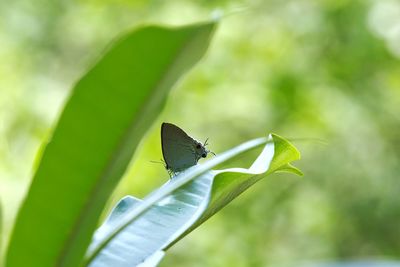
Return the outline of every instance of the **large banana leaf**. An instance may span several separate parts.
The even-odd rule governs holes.
[[[168,248],[178,240],[198,226],[253,184],[268,175],[277,171],[286,171],[302,175],[299,170],[291,166],[290,162],[299,159],[300,155],[296,148],[284,139],[276,135],[271,135],[269,141],[265,139],[259,139],[248,142],[219,155],[202,165],[198,165],[175,177],[143,201],[129,196],[122,199],[115,207],[106,221],[96,232],[88,253],[88,259],[86,264],[92,267],[104,267],[108,266],[119,267],[137,266],[157,255]],[[265,148],[249,169],[237,168],[218,170],[210,170],[210,168],[239,154],[266,143]],[[145,266],[155,266],[152,262]]]
[[[27,195],[19,212],[9,246],[6,263],[8,267],[32,266],[37,267],[78,267],[86,251],[104,205],[123,174],[138,144],[161,110],[172,85],[201,58],[206,50],[215,27],[215,23],[205,23],[176,28],[153,26],[142,27],[125,34],[113,43],[103,56],[75,85],[60,117],[51,139],[47,144]]]

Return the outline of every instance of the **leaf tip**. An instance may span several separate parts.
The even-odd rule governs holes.
[[[285,148],[285,149],[290,151],[291,153],[291,161],[300,160],[301,158],[301,154],[300,152],[291,142],[284,138],[276,134],[272,133],[271,133],[274,143],[278,144],[281,143]]]

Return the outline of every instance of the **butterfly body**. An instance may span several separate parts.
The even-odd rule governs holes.
[[[207,141],[203,144],[189,136],[189,135],[176,125],[169,123],[163,123],[161,127],[161,131],[162,151],[166,169],[173,174],[180,172],[197,164],[198,160],[206,157],[210,151],[206,150]]]

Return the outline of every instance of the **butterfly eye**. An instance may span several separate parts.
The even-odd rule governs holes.
[[[200,149],[201,147],[200,143],[199,145],[198,143],[196,146],[197,149]]]
[[[204,153],[202,155],[203,158],[206,158],[207,155]]]

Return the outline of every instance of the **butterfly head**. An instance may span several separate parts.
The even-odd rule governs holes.
[[[195,148],[196,154],[198,158],[203,157],[201,158],[206,158],[209,152],[215,155],[215,153],[211,151],[210,151],[205,147],[209,144],[207,142],[208,140],[207,138],[203,145],[200,142],[196,141]]]
[[[199,142],[196,141],[195,146],[195,153],[197,157],[198,158],[202,158],[200,157],[204,158],[207,157],[208,152],[209,152],[205,147],[204,145]]]

